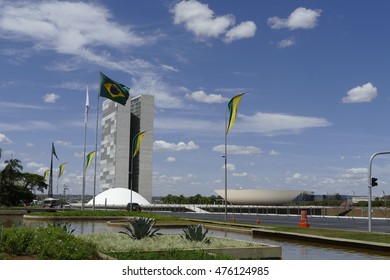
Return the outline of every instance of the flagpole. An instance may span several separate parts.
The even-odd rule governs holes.
[[[99,91],[97,104],[96,123],[95,143],[95,149],[94,168],[94,177],[93,196],[93,210],[95,210],[95,205],[96,187],[96,182],[97,164],[97,151],[98,133],[98,128],[99,116],[100,98],[100,85],[99,87]]]
[[[57,181],[57,187],[56,185],[57,193],[56,191],[57,195],[57,199],[59,194],[58,192],[59,178],[58,176]]]
[[[136,135],[133,139],[131,149],[131,163],[130,180],[130,205],[129,210],[131,213],[132,209],[132,198],[133,186],[132,188],[133,184],[133,158],[134,158],[133,154],[134,144],[134,140],[136,137]],[[131,115],[131,112],[130,113]]]
[[[88,84],[87,83],[86,94],[86,106],[85,110],[84,129],[84,141],[83,160],[83,173],[82,192],[82,201],[81,210],[85,209],[84,208],[84,197],[85,193],[86,177],[85,163],[86,157],[86,141],[87,129],[89,104],[88,88]]]
[[[225,222],[227,222],[227,112],[228,108],[226,108],[225,115],[225,150],[224,159],[225,181]]]
[[[49,184],[48,197],[51,198],[53,197],[52,191],[53,175],[52,177],[53,169],[53,145],[54,145],[52,142],[51,157],[50,169]]]
[[[225,152],[224,156],[225,160],[225,208],[225,221],[227,221],[227,200],[228,202],[227,195],[227,144],[227,135],[230,129],[234,123],[236,116],[236,115],[241,98],[245,93],[243,93],[233,97],[229,102],[225,112]],[[228,121],[227,112],[229,108],[230,116],[229,123]]]
[[[131,143],[131,152],[130,156],[131,158],[130,165],[131,163],[129,175],[130,185],[130,213],[132,210],[132,194],[133,176],[133,149],[134,143]],[[129,125],[130,137],[131,138],[132,118],[131,112],[132,104],[131,96],[130,91],[128,91],[129,93],[130,105],[130,113],[129,111],[130,117],[130,121]]]

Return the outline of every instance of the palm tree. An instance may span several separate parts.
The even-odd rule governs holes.
[[[2,172],[7,175],[10,176],[10,179],[15,178],[15,177],[20,175],[21,171],[23,170],[23,166],[21,165],[21,161],[17,159],[11,159],[5,161],[6,166]]]

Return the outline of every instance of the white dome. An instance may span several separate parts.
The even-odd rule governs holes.
[[[233,204],[252,205],[279,205],[284,204],[291,201],[303,192],[299,190],[273,190],[251,189],[228,189],[227,192],[227,201]],[[225,197],[225,189],[218,189],[214,191],[224,199]]]
[[[130,196],[131,192],[129,189],[123,188],[113,188],[108,190],[107,190],[99,194],[95,197],[95,205],[98,206],[126,206],[129,202],[130,204]],[[139,194],[133,191],[132,194],[132,201],[133,203],[137,203],[141,205],[149,205],[150,203],[143,197]],[[93,205],[93,200],[91,200],[86,204],[89,205]]]

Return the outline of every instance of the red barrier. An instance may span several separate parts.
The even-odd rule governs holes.
[[[307,220],[307,212],[306,210],[302,210],[301,213],[301,218],[300,222],[298,226],[301,227],[306,228],[310,228],[310,225]]]

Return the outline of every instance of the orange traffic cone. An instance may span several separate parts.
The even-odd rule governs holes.
[[[302,210],[301,213],[301,219],[299,224],[297,225],[300,227],[306,228],[310,228],[310,224],[307,221],[307,212],[306,210]]]
[[[232,223],[235,223],[236,221],[235,215],[233,215],[232,218]]]

